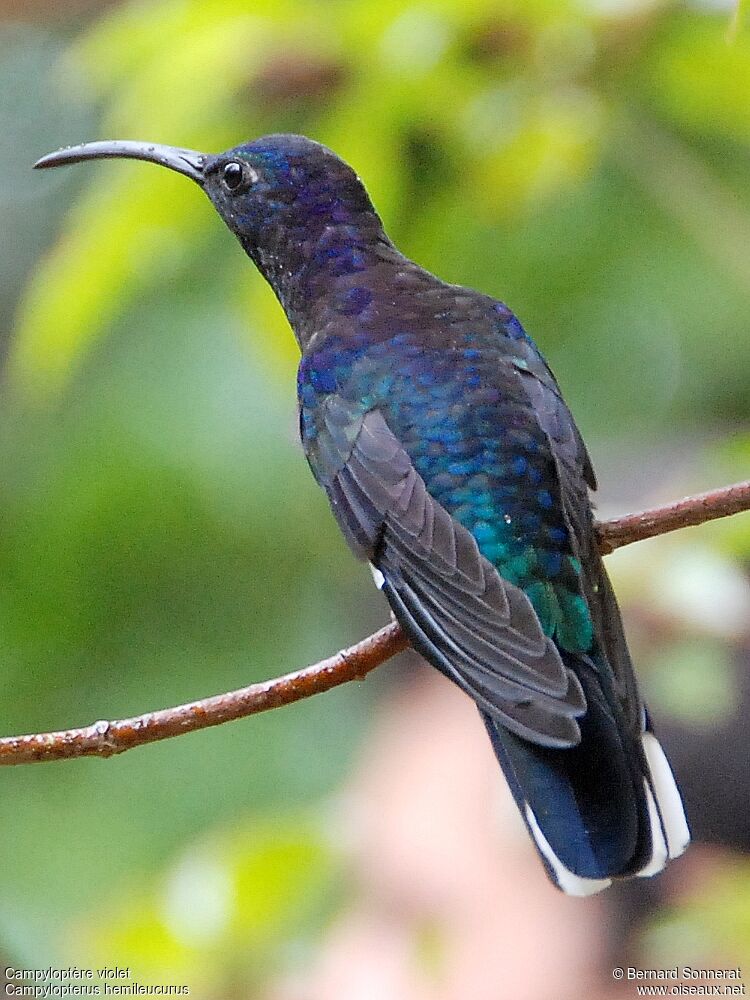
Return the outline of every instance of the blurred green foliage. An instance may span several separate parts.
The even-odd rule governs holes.
[[[68,941],[72,954],[85,955],[93,968],[110,965],[115,955],[119,966],[131,964],[130,980],[146,983],[188,984],[191,996],[206,997],[254,994],[261,989],[269,969],[300,965],[311,943],[321,936],[336,897],[332,890],[338,879],[337,861],[320,829],[304,815],[296,814],[250,824],[195,843],[171,864],[155,885],[128,894],[101,914],[95,925],[88,920],[73,928]]]
[[[750,940],[750,872],[747,861],[738,862],[729,870],[719,876],[711,887],[711,892],[694,897],[681,910],[668,913],[655,923],[646,938],[648,958],[659,968],[685,964],[687,954],[692,968],[717,968],[736,968],[740,958],[743,974],[750,951],[748,944]]]
[[[608,5],[589,3],[377,3],[366,0],[322,6],[302,0],[252,5],[194,2],[120,6],[70,48],[61,71],[67,78],[83,75],[103,110],[101,135],[146,137],[202,149],[219,149],[268,130],[302,130],[330,144],[360,170],[398,243],[441,275],[508,297],[545,340],[566,385],[586,358],[585,419],[607,402],[611,416],[643,429],[662,416],[689,418],[701,403],[711,417],[743,412],[746,339],[735,334],[748,307],[750,219],[746,181],[749,132],[750,35],[741,32],[728,44],[728,18],[664,3]],[[138,295],[163,292],[168,279],[196,265],[206,286],[220,282],[229,308],[264,331],[259,349],[292,365],[291,341],[270,295],[217,226],[209,206],[182,179],[128,164],[105,164],[95,174],[66,220],[64,234],[30,284],[21,311],[11,370],[14,378],[35,392],[49,393]],[[635,413],[628,392],[616,393],[614,413],[608,375],[614,366],[640,397]],[[627,363],[639,351],[649,357],[647,366]]]
[[[689,441],[688,487],[745,476],[750,454],[748,380],[750,353],[750,35],[729,5],[640,0],[423,0],[273,0],[151,0],[116,4],[100,16],[56,26],[7,25],[0,27],[0,222],[7,241],[0,267],[0,305],[8,359],[0,425],[0,578],[0,724],[4,732],[40,730],[125,715],[218,691],[302,665],[352,640],[383,617],[363,573],[348,556],[295,444],[292,339],[277,304],[194,185],[143,164],[105,164],[31,176],[28,163],[55,146],[96,137],[146,139],[213,151],[269,131],[302,131],[332,146],[358,168],[399,247],[442,276],[508,300],[546,351],[614,496],[644,497],[648,450],[674,458],[675,443]],[[30,963],[113,956],[182,981],[206,969],[228,969],[217,990],[260,981],[260,968],[285,964],[281,940],[310,931],[304,914],[325,912],[337,865],[319,832],[284,818],[339,786],[366,728],[375,680],[248,722],[149,748],[106,763],[87,761],[0,774],[5,868],[0,906],[0,948]],[[186,864],[195,885],[232,884],[237,908],[212,941],[175,937],[159,908]],[[746,517],[707,535],[716,559],[750,555]],[[626,592],[662,565],[645,546],[622,576]],[[685,666],[699,704],[716,635]],[[106,912],[122,907],[110,921],[83,916],[97,900]],[[249,832],[224,841],[226,825]],[[671,467],[656,457],[663,483]]]

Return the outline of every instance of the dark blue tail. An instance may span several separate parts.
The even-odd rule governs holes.
[[[654,794],[648,794],[652,783],[640,736],[627,725],[614,692],[606,690],[608,670],[599,671],[589,658],[568,662],[580,679],[587,701],[587,713],[580,719],[581,741],[576,747],[561,750],[538,747],[513,735],[482,712],[494,749],[522,815],[550,875],[561,888],[576,894],[587,894],[602,888],[601,880],[637,874],[652,865],[655,850],[663,850],[664,838],[658,811],[653,808]]]

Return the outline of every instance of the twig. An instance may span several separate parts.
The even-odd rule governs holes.
[[[687,527],[694,526],[716,519],[750,510],[750,481],[746,481],[686,498],[664,507],[656,508],[597,524],[597,528],[600,550],[605,555],[622,546]]]
[[[108,757],[138,746],[221,724],[298,701],[365,675],[410,645],[397,623],[391,623],[355,645],[304,669],[224,694],[122,720],[97,722],[87,727],[40,734],[0,738],[0,766],[91,756]],[[670,505],[598,524],[597,531],[601,551],[606,554],[626,544],[750,509],[750,482],[744,482],[679,501]]]
[[[0,738],[0,766],[88,756],[108,757],[138,746],[206,728],[289,704],[328,690],[343,683],[362,677],[385,661],[408,647],[409,642],[396,623],[392,622],[356,645],[304,669],[220,695],[122,720],[97,722],[87,727],[48,733]]]

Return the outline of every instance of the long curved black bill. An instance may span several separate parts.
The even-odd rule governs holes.
[[[152,162],[183,174],[202,185],[204,180],[203,168],[206,158],[204,154],[191,150],[135,141],[115,141],[91,142],[64,148],[46,155],[33,164],[35,168],[43,169],[81,162],[92,159],[117,158],[128,158]]]

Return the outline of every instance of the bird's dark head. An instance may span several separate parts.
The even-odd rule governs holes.
[[[232,231],[251,249],[264,248],[278,239],[278,230],[297,231],[297,239],[316,235],[327,226],[353,224],[375,212],[363,185],[351,167],[329,149],[305,137],[293,135],[271,135],[237,147],[219,155],[206,157],[203,166],[203,186],[217,210]]]
[[[202,186],[220,215],[275,289],[286,308],[299,288],[299,276],[335,260],[338,245],[347,241],[351,244],[382,238],[382,226],[363,185],[352,168],[328,148],[303,136],[281,134],[267,136],[215,155],[159,145],[127,141],[93,142],[67,148],[43,157],[34,166],[44,168],[99,158],[131,158],[153,162],[188,176]]]

